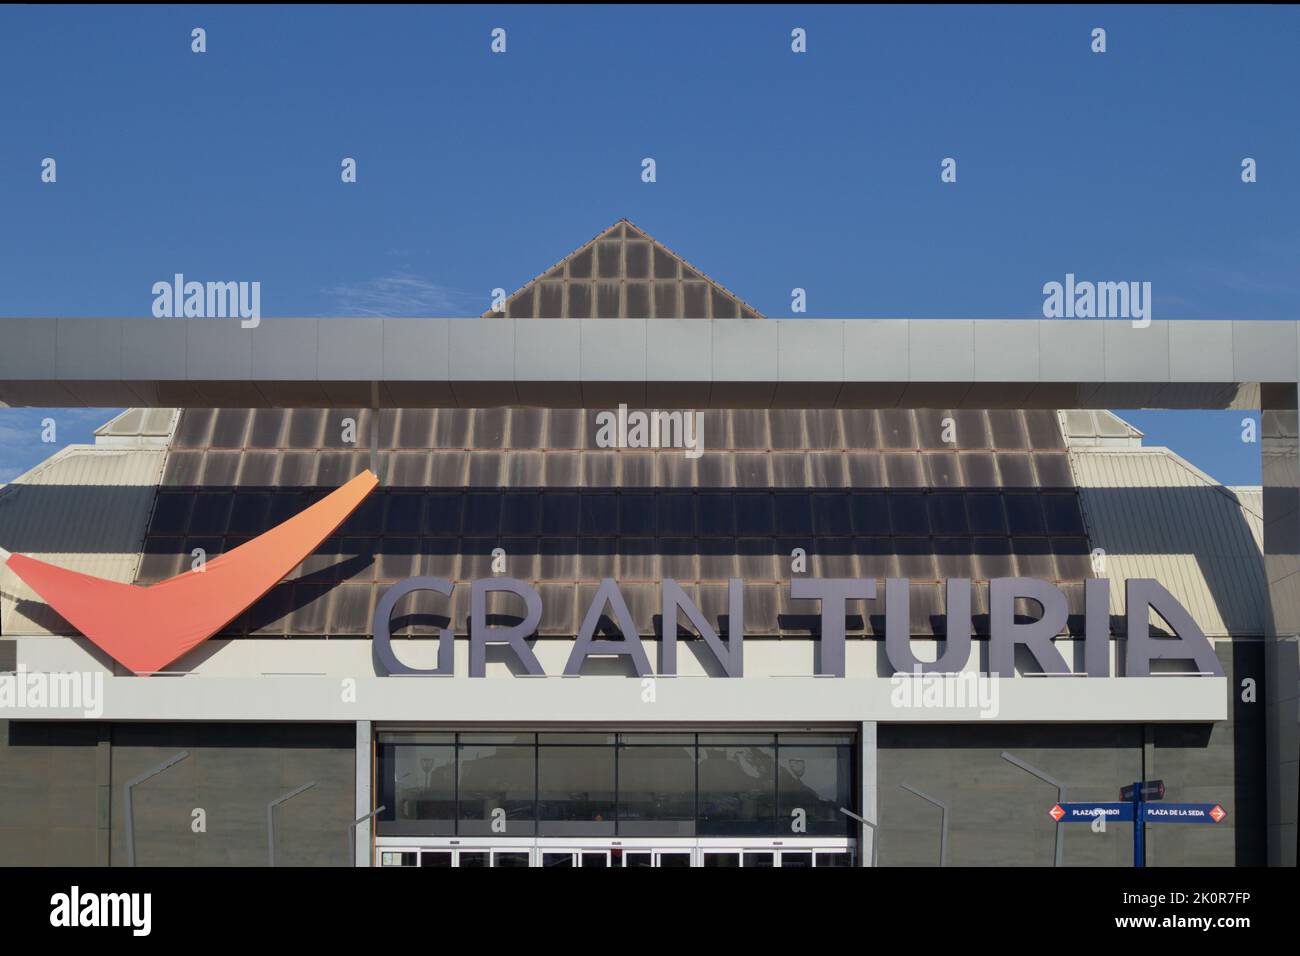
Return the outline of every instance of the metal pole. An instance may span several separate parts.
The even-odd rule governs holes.
[[[184,759],[190,756],[189,751],[184,751],[175,755],[159,765],[126,782],[124,786],[124,809],[126,820],[127,863],[129,867],[136,867],[135,837],[132,792],[134,787],[157,775]]]
[[[356,867],[355,838],[355,830],[362,823],[372,818],[386,809],[386,806],[381,805],[369,813],[357,819],[348,825],[348,837],[349,855],[352,861],[352,865]]]
[[[948,814],[949,808],[948,804],[924,793],[906,784],[900,784],[901,788],[927,801],[941,809],[940,867],[946,866],[948,834]]]
[[[840,812],[853,819],[871,830],[871,840],[870,867],[877,867],[877,848],[878,844],[877,833],[877,825],[867,820],[863,817],[845,808],[840,807]]]
[[[1056,788],[1057,792],[1057,803],[1062,805],[1065,801],[1066,790],[1064,785],[1044,772],[1007,752],[1002,752],[999,756],[1007,761]],[[1063,834],[1062,825],[1058,820],[1055,830],[1054,857],[1054,867],[1062,867],[1063,851]]]
[[[276,842],[275,837],[274,810],[279,805],[316,785],[316,781],[312,781],[282,795],[269,803],[267,809],[267,826],[269,866],[273,868],[276,864],[275,859]]]

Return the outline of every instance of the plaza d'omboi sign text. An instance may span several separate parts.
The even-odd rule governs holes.
[[[1065,594],[1050,582],[1028,578],[1000,578],[989,581],[989,674],[1012,677],[1016,647],[1024,647],[1045,674],[1072,673],[1053,641],[1066,625],[1068,607]],[[1158,581],[1131,578],[1125,582],[1126,615],[1125,676],[1148,677],[1152,660],[1191,661],[1197,674],[1223,676],[1211,644],[1184,607]],[[527,641],[543,618],[542,598],[530,584],[507,576],[472,580],[468,621],[470,677],[485,677],[488,645],[507,645],[527,675],[545,674]],[[965,578],[946,581],[946,630],[943,652],[934,662],[919,661],[910,650],[909,579],[885,579],[884,596],[886,654],[895,673],[939,673],[963,671],[970,658],[973,635],[971,581]],[[676,675],[678,630],[683,620],[728,677],[743,677],[744,581],[729,579],[727,628],[712,626],[677,581],[666,579],[661,582],[662,636],[661,675]],[[586,611],[563,673],[578,676],[588,655],[626,657],[637,675],[652,676],[649,658],[622,593],[613,579],[605,578]],[[846,618],[850,601],[876,601],[877,580],[803,577],[790,580],[791,598],[820,602],[819,674],[844,677]],[[381,672],[388,674],[446,676],[454,672],[453,630],[439,630],[437,667],[422,670],[400,662],[392,646],[390,621],[397,604],[412,592],[426,590],[450,597],[456,585],[439,577],[414,577],[393,585],[378,601],[374,618],[374,658]],[[1085,583],[1085,673],[1090,677],[1110,677],[1109,580],[1092,578]],[[513,626],[490,626],[487,598],[493,591],[513,595],[523,613]],[[1021,598],[1039,604],[1041,615],[1028,623],[1016,621],[1016,604]],[[622,639],[597,638],[597,627],[606,610]],[[1168,625],[1172,637],[1151,637],[1149,623],[1152,610]]]

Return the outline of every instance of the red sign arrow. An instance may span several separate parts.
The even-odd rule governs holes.
[[[1066,815],[1066,811],[1058,804],[1055,804],[1048,812],[1055,822],[1059,822]]]
[[[1209,816],[1217,823],[1221,822],[1227,815],[1226,811],[1221,806],[1216,804],[1209,812]]]

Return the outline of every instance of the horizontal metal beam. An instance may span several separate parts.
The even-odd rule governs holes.
[[[685,407],[1256,408],[1262,385],[1300,382],[1300,334],[1295,321],[1165,321],[1138,328],[1126,320],[761,320],[263,319],[256,328],[243,329],[238,319],[18,319],[0,319],[0,405],[67,407],[368,407],[613,406]]]

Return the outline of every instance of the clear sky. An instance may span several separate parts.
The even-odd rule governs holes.
[[[1045,283],[1073,273],[1082,280],[1151,282],[1154,318],[1296,319],[1300,314],[1300,134],[1295,97],[1300,85],[1300,9],[1289,7],[981,7],[215,8],[0,7],[0,316],[141,316],[150,314],[152,284],[180,272],[193,279],[261,281],[263,315],[479,315],[495,286],[513,290],[624,215],[772,317],[790,316],[790,289],[805,288],[810,317],[1040,317]],[[1169,444],[1226,484],[1259,482],[1258,447],[1241,442],[1241,413],[1134,413],[1150,444]],[[0,483],[52,452],[39,438],[41,411],[0,410]],[[59,443],[84,439],[104,413],[57,414]],[[342,158],[357,159],[358,183],[340,182]],[[942,158],[957,159],[957,183],[940,183]],[[790,31],[806,28],[808,53],[791,53]],[[489,52],[492,28],[506,29],[507,53]],[[207,53],[191,53],[192,28],[207,30]],[[57,160],[57,183],[41,183],[41,160]],[[1258,182],[1241,182],[1242,158],[1257,160]],[[1090,52],[1092,28],[1106,29],[1106,53]],[[642,158],[656,159],[657,183],[641,182]]]

